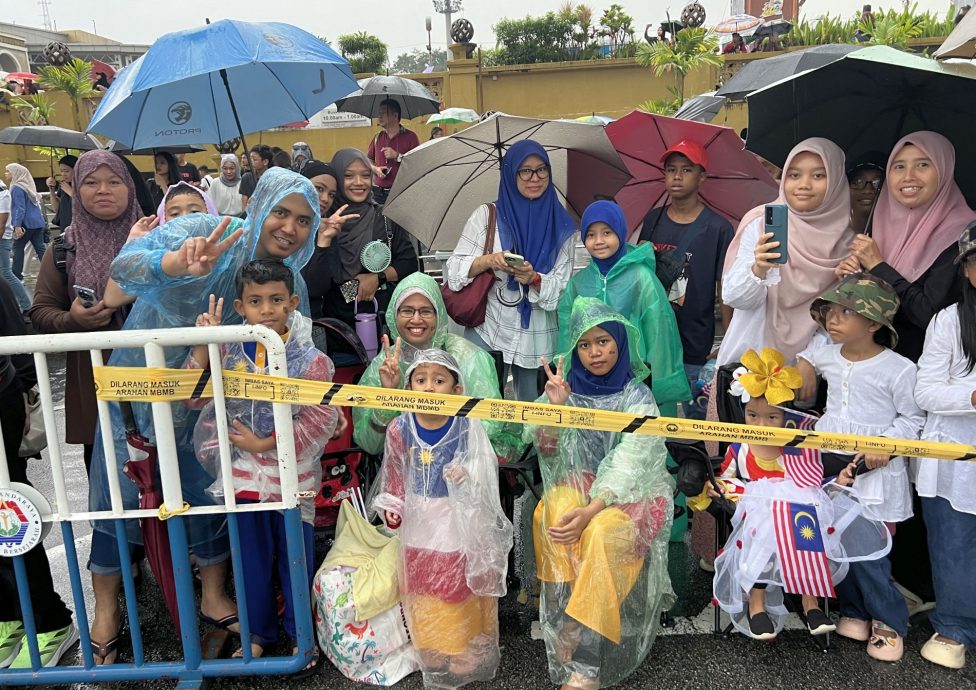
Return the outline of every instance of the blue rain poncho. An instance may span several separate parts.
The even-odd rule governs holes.
[[[552,682],[590,688],[607,687],[624,681],[646,657],[660,628],[660,614],[676,601],[667,568],[669,535],[672,521],[674,484],[665,466],[667,454],[663,437],[582,430],[565,427],[526,426],[523,438],[536,444],[545,493],[534,516],[534,540],[541,590],[540,618]],[[636,356],[629,359],[632,376],[596,376],[587,372],[573,374],[572,351],[565,354],[566,378],[572,389],[574,380],[589,379],[588,384],[577,387],[602,394],[587,394],[573,390],[565,404],[572,407],[623,412],[637,416],[656,416],[659,412],[650,389],[642,382],[648,370]],[[568,330],[573,349],[586,330],[616,321],[627,334],[627,347],[620,347],[617,367],[624,366],[627,352],[637,352],[637,329],[598,299],[578,298],[573,305]],[[570,546],[554,543],[547,532],[571,510],[584,507],[597,498],[607,506],[592,518],[577,543]]]
[[[209,236],[223,219],[217,216],[194,214],[178,218],[125,245],[111,265],[110,274],[124,292],[136,298],[123,330],[192,327],[198,315],[206,309],[210,293],[230,304],[237,298],[236,274],[240,266],[258,257],[258,243],[264,222],[281,199],[292,194],[302,195],[310,207],[312,218],[308,237],[284,263],[292,270],[301,313],[308,313],[308,295],[300,271],[314,251],[315,231],[319,224],[318,197],[311,183],[302,176],[282,168],[272,168],[263,174],[248,205],[248,219],[233,219],[223,236],[228,236],[241,226],[245,232],[221,255],[209,275],[173,277],[162,272],[162,259],[166,253],[178,250],[188,238]],[[199,413],[177,402],[171,404],[184,500],[192,506],[214,504],[205,491],[215,479],[205,472],[195,457],[192,435]],[[92,511],[110,510],[111,505],[100,428],[96,436],[90,479],[89,505]],[[115,451],[119,464],[117,469],[125,507],[132,510],[138,508],[138,488],[121,470],[127,456],[124,427],[118,405],[111,406]],[[212,541],[219,532],[222,516],[199,516],[188,523],[190,545]],[[133,367],[146,365],[143,349],[114,350],[108,363],[113,366]],[[133,403],[133,409],[139,432],[153,442],[155,437],[149,404]],[[190,350],[185,347],[166,347],[166,367],[181,368]],[[143,542],[138,520],[129,520],[127,524],[128,539],[135,543]],[[240,318],[233,309],[225,307],[222,320],[225,325],[240,324]],[[96,521],[93,527],[112,535],[114,531],[111,521]]]

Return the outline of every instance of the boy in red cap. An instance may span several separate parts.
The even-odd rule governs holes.
[[[675,260],[686,263],[680,277],[670,286],[664,286],[674,307],[683,348],[685,371],[693,391],[702,368],[714,355],[715,305],[721,294],[721,272],[726,252],[734,234],[731,224],[702,202],[699,196],[699,188],[706,178],[707,156],[704,147],[697,142],[685,138],[672,146],[660,158],[664,166],[665,186],[670,198],[670,204],[652,209],[645,218],[639,238],[639,242],[652,242],[659,257],[670,253]],[[694,404],[684,406],[686,417],[704,419],[704,409]],[[723,327],[728,327],[732,309],[722,306]]]

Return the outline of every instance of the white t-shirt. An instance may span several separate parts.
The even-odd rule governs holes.
[[[7,214],[5,227],[3,228],[2,235],[2,239],[13,239],[13,227],[11,221],[11,211],[12,201],[10,192],[6,189],[0,189],[0,214]]]

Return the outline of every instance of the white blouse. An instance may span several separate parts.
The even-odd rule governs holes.
[[[832,344],[818,348],[810,348],[798,354],[798,358],[806,359],[828,383],[828,394],[825,413],[816,423],[816,430],[844,434],[916,440],[925,421],[925,414],[917,405],[914,396],[917,369],[910,360],[888,349],[869,359],[855,362],[846,359],[841,353],[842,345]],[[906,521],[913,513],[907,465],[903,457],[893,457],[887,466],[857,476],[854,486],[871,517],[890,522]]]
[[[923,352],[919,360],[915,395],[918,405],[929,414],[921,436],[923,440],[950,442],[976,445],[976,412],[971,397],[976,388],[976,370],[968,372],[968,361],[963,351],[957,306],[953,305],[937,313],[927,328]],[[955,461],[932,459],[912,459],[912,466],[918,493],[924,497],[941,497],[949,501],[955,510],[976,515],[976,464],[972,461]]]
[[[558,334],[557,311],[558,304],[572,274],[574,251],[577,235],[573,234],[561,247],[551,271],[546,274],[541,273],[541,284],[538,289],[528,286],[526,299],[533,305],[528,328],[521,327],[521,315],[518,308],[505,306],[499,301],[497,290],[501,288],[503,299],[509,303],[518,299],[519,293],[508,288],[509,273],[494,271],[497,280],[488,295],[485,323],[474,329],[491,349],[501,351],[505,362],[528,369],[537,369],[540,365],[540,357],[552,358],[557,344]],[[467,275],[474,260],[483,255],[487,231],[488,205],[481,205],[471,216],[467,222],[454,252],[445,264],[445,282],[456,293],[474,280]],[[496,229],[493,252],[503,251],[499,234]]]

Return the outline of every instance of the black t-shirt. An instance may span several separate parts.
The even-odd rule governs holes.
[[[191,163],[186,163],[185,165],[179,166],[180,179],[185,182],[190,183],[199,183],[201,178],[197,167]]]
[[[668,205],[651,210],[645,218],[639,240],[653,242],[656,251],[671,251],[686,244],[685,252],[691,254],[687,273],[688,283],[682,306],[676,309],[676,317],[684,354],[684,362],[690,365],[704,364],[713,348],[715,321],[716,284],[721,280],[726,253],[734,233],[730,223],[706,206],[694,222],[686,224],[675,223],[667,214]],[[688,233],[697,233],[689,243],[681,241]]]
[[[257,181],[253,173],[249,171],[243,173],[239,187],[239,195],[250,198],[253,194],[255,190]]]

